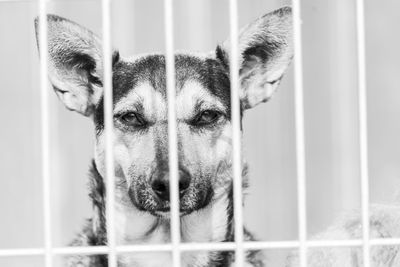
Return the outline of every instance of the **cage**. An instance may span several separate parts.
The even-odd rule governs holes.
[[[244,257],[252,251],[262,250],[265,255],[265,266],[286,266],[288,256],[293,250],[299,253],[299,266],[313,266],[306,255],[327,247],[338,251],[359,250],[365,266],[374,266],[371,254],[380,247],[397,247],[400,243],[395,233],[390,233],[383,239],[370,236],[370,204],[383,203],[389,207],[387,217],[396,217],[400,149],[398,116],[400,109],[396,79],[399,40],[395,28],[400,19],[396,13],[400,5],[397,1],[343,0],[329,1],[301,0],[145,0],[1,0],[0,5],[0,33],[3,37],[1,47],[0,105],[3,130],[0,141],[3,177],[0,181],[0,266],[64,266],[65,258],[75,255],[108,255],[108,266],[117,266],[118,257],[131,254],[165,258],[174,266],[191,266],[181,259],[185,253],[200,253],[206,251],[229,251],[235,255],[237,266],[244,266]],[[165,56],[168,103],[168,145],[171,193],[170,239],[166,242],[144,244],[140,242],[121,242],[114,233],[122,225],[114,219],[114,209],[107,208],[107,243],[99,246],[70,246],[92,212],[92,205],[88,196],[88,172],[96,142],[95,128],[88,118],[66,110],[56,97],[48,78],[48,50],[36,43],[47,43],[48,32],[46,14],[55,14],[73,21],[94,32],[101,40],[104,57],[104,86],[106,183],[112,183],[115,176],[113,145],[112,94],[112,52],[116,47],[123,58],[148,53],[159,53]],[[235,232],[233,240],[225,242],[187,242],[182,239],[179,211],[178,168],[178,154],[174,88],[176,74],[174,53],[185,51],[212,53],[227,39],[230,44],[230,78],[232,93],[232,182]],[[245,112],[241,124],[238,98],[240,59],[238,41],[239,29],[258,18],[283,6],[292,6],[294,60],[286,72],[273,98],[266,103]],[[359,216],[362,228],[360,238],[332,234],[318,238],[319,234],[342,217]],[[249,163],[248,187],[242,185],[241,155]],[[115,187],[106,187],[108,208],[116,204]],[[242,225],[254,234],[256,242],[247,240]],[[42,26],[36,38],[34,23],[36,16]],[[217,223],[219,215],[207,218],[207,223]],[[396,266],[393,262],[383,266]]]

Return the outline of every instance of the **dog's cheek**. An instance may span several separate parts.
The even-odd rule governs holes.
[[[232,129],[230,124],[226,124],[225,126],[218,136],[213,136],[211,137],[212,139],[211,143],[215,145],[211,148],[211,149],[216,161],[219,162],[223,160],[231,161],[232,151]]]
[[[213,135],[209,137],[210,141],[209,143],[213,146],[208,147],[207,156],[203,160],[204,163],[202,169],[204,177],[208,177],[208,183],[210,183],[212,188],[218,187],[221,179],[223,180],[227,177],[229,177],[232,159],[232,140],[231,135],[232,135],[230,126],[228,125],[222,130],[220,132],[218,136]]]
[[[126,167],[124,167],[125,171],[127,168],[130,172],[125,174],[129,175],[134,175],[139,176],[143,179],[148,179],[152,171],[155,166],[155,162],[156,158],[155,153],[155,139],[153,134],[148,133],[143,135],[133,134],[121,136],[121,145],[126,148],[126,153],[120,156],[125,157],[124,161],[126,161]]]
[[[114,154],[115,174],[117,176],[125,179],[129,186],[130,184],[129,174],[130,162],[131,162],[129,152],[126,146],[125,145],[118,142],[117,141],[113,148]]]
[[[118,165],[122,172],[129,187],[132,185],[133,181],[139,177],[144,178],[148,176],[149,170],[149,166],[151,165],[151,161],[149,158],[148,153],[150,153],[152,145],[148,141],[147,152],[145,149],[146,137],[133,133],[115,130],[114,152],[115,166],[117,171]]]
[[[231,128],[229,123],[227,123],[219,128],[207,131],[197,132],[193,132],[189,130],[185,131],[181,130],[180,141],[181,142],[180,159],[185,166],[190,166],[192,174],[195,176],[199,174],[202,175],[206,175],[214,170],[221,160],[225,160],[231,156],[231,149],[232,137]]]
[[[232,182],[232,131],[231,124],[227,123],[221,132],[219,136],[213,136],[213,142],[214,146],[210,149],[213,157],[209,157],[213,161],[209,163],[213,166],[212,173],[210,176],[211,180],[210,182],[213,190],[213,197],[218,198],[226,194]]]

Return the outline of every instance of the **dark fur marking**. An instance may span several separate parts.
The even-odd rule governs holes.
[[[225,50],[222,49],[220,45],[218,45],[216,49],[216,57],[221,63],[225,68],[228,72],[229,70],[229,57]]]
[[[215,96],[225,105],[229,120],[230,118],[230,87],[229,74],[226,69],[220,61],[211,58],[205,59],[200,59],[196,57],[187,55],[176,55],[175,59],[176,69],[176,84],[177,90],[181,89],[187,80],[196,80],[202,84],[211,94]],[[139,59],[133,63],[117,60],[113,66],[113,100],[115,104],[123,97],[131,91],[142,82],[148,82],[166,98],[166,94],[165,59],[163,55],[152,55]],[[104,122],[103,103],[103,99],[101,99],[95,110],[94,120],[96,125],[97,133],[101,132]]]

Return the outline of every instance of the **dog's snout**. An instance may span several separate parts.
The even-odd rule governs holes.
[[[153,180],[151,185],[152,189],[157,196],[158,197],[162,200],[167,201],[165,200],[169,200],[169,181],[166,179],[162,179],[164,178],[158,179],[158,178]]]
[[[170,187],[169,172],[166,172],[161,175],[157,175],[152,179],[151,184],[152,189],[157,196],[159,198],[164,201],[168,201],[170,198]],[[179,197],[182,198],[189,187],[190,185],[191,178],[189,173],[183,170],[179,170]]]
[[[191,180],[190,174],[184,171],[179,171],[179,189],[180,197],[182,197],[188,188],[189,188]]]

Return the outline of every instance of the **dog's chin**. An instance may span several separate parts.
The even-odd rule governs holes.
[[[142,190],[136,194],[130,194],[131,201],[134,206],[143,212],[147,212],[154,216],[167,219],[171,218],[170,201],[161,201],[153,196],[151,193],[143,194],[146,191]],[[205,194],[193,196],[187,196],[180,199],[180,203],[179,216],[181,217],[189,215],[194,212],[202,209],[206,207],[210,204],[213,197],[213,192],[210,190]]]
[[[156,217],[167,219],[170,219],[171,215],[171,209],[169,205],[155,206],[151,206],[141,205],[138,203],[134,201],[132,201],[134,205],[139,210],[143,212],[148,213]],[[190,214],[196,210],[197,209],[180,209],[179,212],[179,216],[182,217]]]
[[[147,212],[151,214],[156,217],[158,217],[162,219],[167,219],[168,221],[173,213],[173,212],[169,206],[168,207],[158,208],[153,208],[141,209],[142,211]],[[183,217],[191,214],[192,213],[197,211],[204,207],[203,205],[201,208],[195,209],[194,208],[188,209],[180,209],[179,212],[179,217]]]
[[[151,212],[153,215],[160,218],[169,220],[171,217],[172,212],[168,209],[169,210],[156,210]],[[182,217],[190,214],[193,211],[179,211],[179,217]]]

